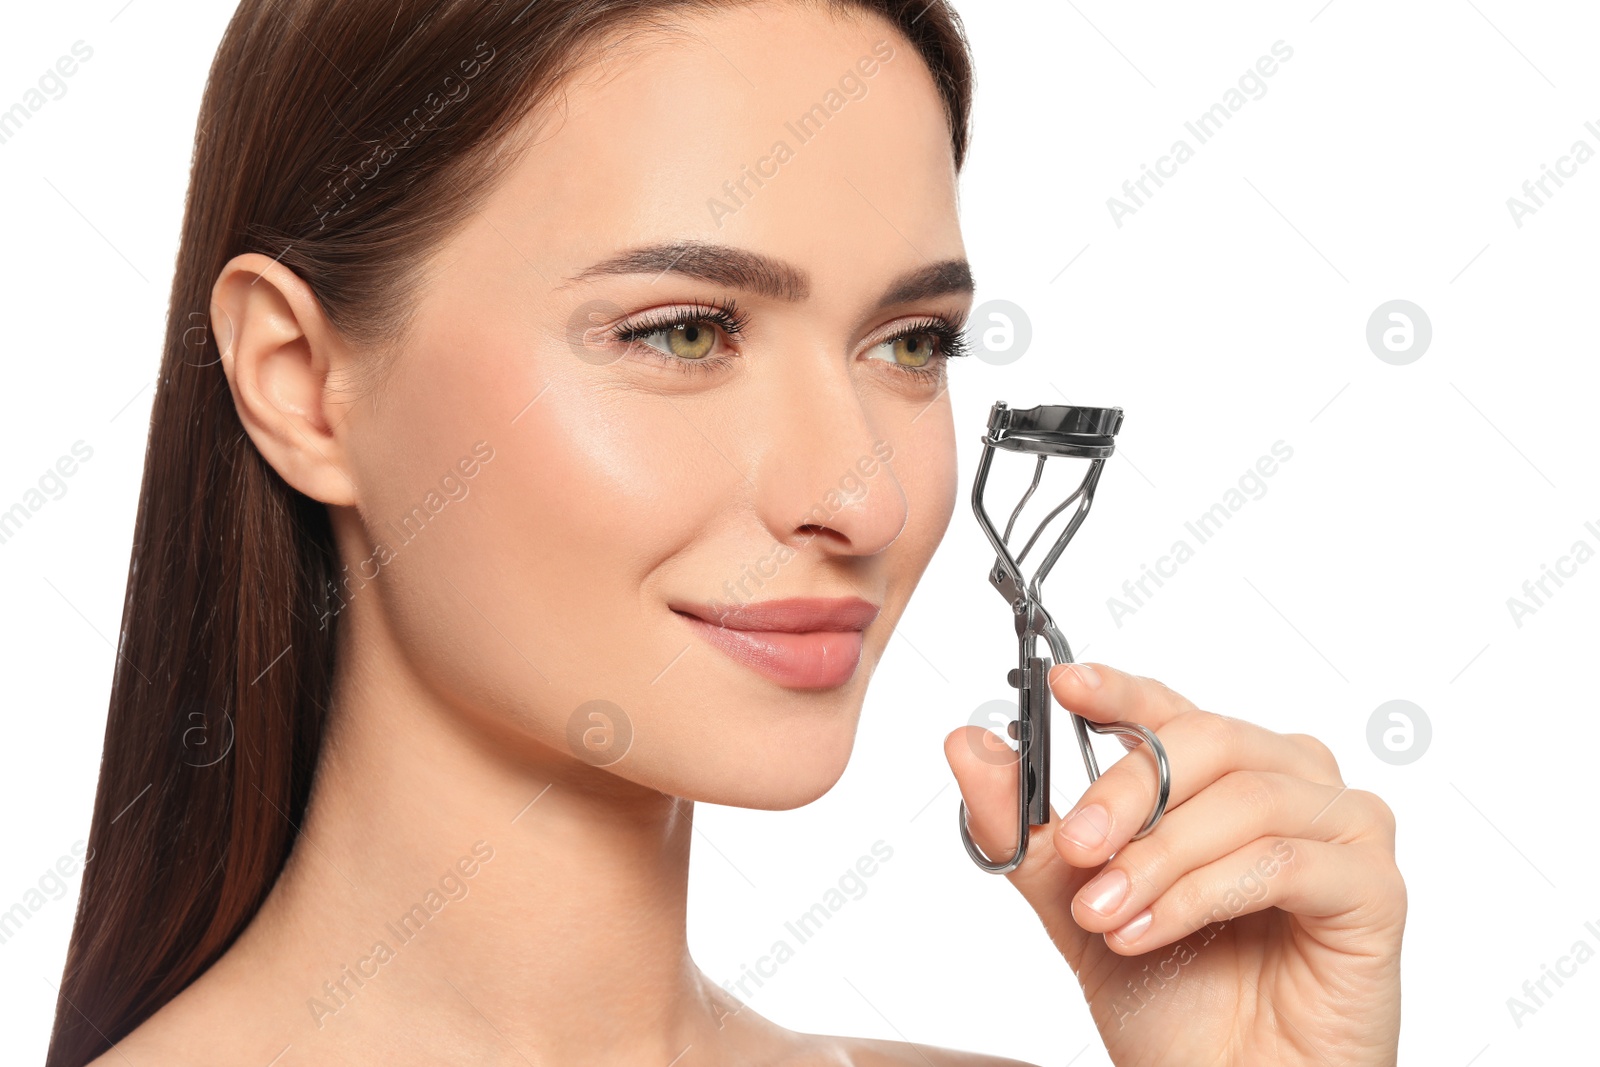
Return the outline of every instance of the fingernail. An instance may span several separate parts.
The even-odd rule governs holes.
[[[1099,689],[1102,683],[1101,677],[1093,667],[1085,663],[1072,663],[1072,667],[1086,688],[1091,689]]]
[[[1097,848],[1106,841],[1110,827],[1110,818],[1107,809],[1096,802],[1073,813],[1068,817],[1060,831],[1061,836],[1080,847],[1087,849]]]
[[[1146,908],[1135,917],[1111,934],[1125,944],[1130,945],[1140,937],[1152,925],[1153,915],[1150,909]]]
[[[1122,870],[1114,868],[1104,871],[1089,882],[1080,892],[1080,898],[1086,907],[1105,915],[1112,914],[1125,898],[1130,886],[1129,876]]]

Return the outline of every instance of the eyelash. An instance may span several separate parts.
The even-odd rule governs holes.
[[[749,315],[731,300],[715,301],[688,313],[681,309],[670,309],[613,329],[613,339],[619,343],[636,344],[646,355],[683,373],[704,372],[722,368],[732,362],[732,357],[723,355],[694,360],[675,356],[643,343],[644,338],[663,331],[690,324],[711,324],[731,338],[740,338],[749,321]],[[919,378],[936,379],[942,374],[944,361],[968,355],[968,340],[959,325],[942,316],[927,316],[874,343],[875,348],[913,335],[930,334],[936,338],[938,354],[923,367],[913,367],[898,363],[891,364],[904,372]]]

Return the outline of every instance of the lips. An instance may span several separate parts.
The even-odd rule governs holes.
[[[727,606],[707,606],[688,604],[670,605],[674,611],[690,615],[712,624],[735,630],[763,632],[802,633],[821,631],[836,632],[864,630],[880,614],[878,607],[858,597],[839,598],[793,598]]]
[[[687,621],[709,643],[742,664],[786,687],[806,689],[830,688],[845,683],[854,675],[862,654],[864,629],[878,616],[880,608],[859,597],[840,598],[794,598],[728,606],[673,604],[672,610]]]

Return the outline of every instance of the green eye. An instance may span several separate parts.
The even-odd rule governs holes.
[[[618,342],[639,345],[655,358],[679,370],[704,369],[724,363],[730,357],[715,355],[720,334],[731,344],[742,337],[748,318],[730,300],[724,303],[713,302],[701,308],[688,307],[663,310],[615,330],[614,337]]]
[[[897,334],[881,341],[873,348],[873,358],[895,365],[910,374],[927,376],[942,374],[947,360],[966,354],[967,346],[965,335],[956,324],[940,319],[930,319],[909,324]]]
[[[658,335],[664,335],[666,339],[666,349],[669,354],[688,360],[700,360],[709,355],[714,347],[716,336],[715,329],[703,320],[690,320],[669,328],[656,331]]]
[[[927,330],[922,330],[905,334],[895,338],[889,343],[894,361],[900,365],[918,368],[924,367],[938,350],[939,340],[937,333]]]

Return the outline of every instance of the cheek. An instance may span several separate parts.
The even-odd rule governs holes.
[[[557,382],[508,436],[494,485],[486,491],[485,521],[472,527],[470,548],[480,560],[495,563],[510,592],[533,598],[549,622],[545,636],[565,651],[576,652],[600,629],[615,630],[643,606],[645,580],[658,565],[691,544],[733,489],[682,437],[687,428],[668,404],[610,405],[589,386]]]
[[[950,419],[947,417],[936,424],[938,432],[929,446],[931,456],[936,457],[929,465],[931,485],[930,494],[934,502],[937,531],[936,540],[942,539],[952,517],[960,490],[954,430]]]
[[[391,545],[395,559],[384,568],[382,607],[401,656],[427,686],[459,709],[489,713],[562,750],[566,746],[569,717],[591,699],[616,700],[638,714],[630,694],[642,688],[679,649],[666,647],[669,616],[649,578],[656,568],[702,536],[719,508],[737,492],[737,475],[689,428],[669,404],[617,398],[558,372],[538,400],[510,422],[505,396],[535,395],[541,387],[480,381],[475,389],[459,379],[431,392],[426,406],[405,417],[399,402],[384,436],[405,443],[387,462],[406,468],[405,488],[388,486],[365,515],[371,532]],[[493,452],[470,480],[466,497],[449,503],[418,536],[391,519],[428,491],[427,472],[448,470],[472,439],[484,439]]]
[[[940,401],[890,438],[893,449],[893,472],[901,483],[908,505],[907,526],[895,547],[903,547],[909,572],[906,576],[914,585],[949,528],[959,494],[956,448],[948,398]]]

